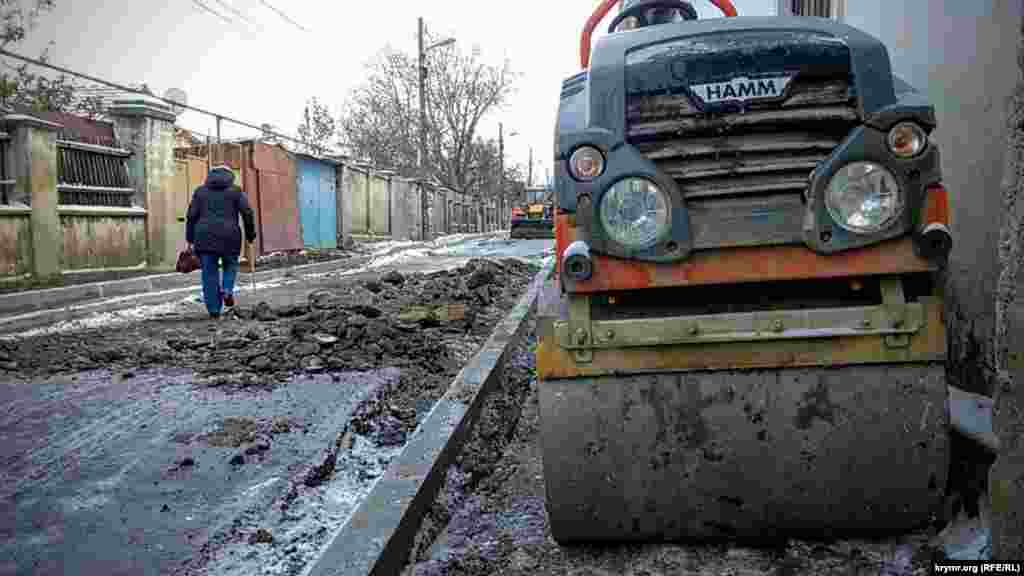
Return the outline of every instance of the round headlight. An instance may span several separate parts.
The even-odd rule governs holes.
[[[916,124],[909,122],[904,122],[896,125],[889,132],[887,140],[888,145],[891,152],[898,157],[903,158],[909,158],[917,155],[924,149],[927,143],[927,136],[923,130]]]
[[[597,149],[591,146],[580,146],[571,155],[569,161],[569,168],[572,176],[578,180],[585,181],[590,181],[600,176],[604,169],[604,159],[602,153]]]
[[[630,16],[625,18],[620,22],[616,28],[616,32],[621,32],[638,28],[640,23],[638,18],[635,16]]]
[[[867,162],[853,162],[840,169],[828,183],[825,194],[827,210],[835,222],[844,229],[857,233],[873,233],[883,229],[893,222],[903,212],[904,202],[898,184],[893,174],[877,163]]]
[[[626,178],[615,183],[604,195],[600,203],[600,217],[603,228],[614,241],[629,248],[645,248],[657,242],[668,230],[670,222],[670,202],[665,192],[648,180],[641,178]]]

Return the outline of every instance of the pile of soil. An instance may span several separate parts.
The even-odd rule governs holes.
[[[103,369],[126,372],[136,369],[169,366],[195,369],[205,384],[251,386],[283,381],[295,373],[370,369],[387,365],[452,375],[479,347],[495,325],[524,292],[537,267],[517,260],[496,261],[476,259],[455,270],[405,276],[393,271],[379,278],[347,281],[310,294],[307,302],[275,308],[262,302],[254,306],[236,308],[232,318],[214,321],[192,319],[154,320],[131,325],[0,341],[0,369],[12,376],[35,378],[77,371]],[[409,319],[408,310],[453,304],[461,313],[450,320],[432,316]]]

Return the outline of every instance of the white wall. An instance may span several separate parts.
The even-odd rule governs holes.
[[[964,313],[979,319],[975,332],[985,340],[991,335],[995,285],[998,272],[997,259],[998,232],[1002,214],[1000,187],[1006,144],[1006,116],[1012,92],[1020,78],[1016,52],[1021,35],[1022,0],[858,0],[847,5],[847,23],[880,38],[888,47],[894,73],[927,94],[936,109],[938,124],[936,138],[941,148],[943,175],[950,193],[955,246],[951,266],[957,280],[957,294],[964,302]]]

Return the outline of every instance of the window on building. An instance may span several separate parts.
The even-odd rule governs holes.
[[[800,16],[808,16],[829,18],[833,16],[832,4],[832,0],[792,0],[791,6],[792,14]]]

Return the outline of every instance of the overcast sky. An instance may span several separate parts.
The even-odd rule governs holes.
[[[234,21],[229,23],[203,10],[192,0],[149,1],[131,0],[56,0],[57,10],[45,17],[21,50],[33,57],[51,40],[53,63],[119,83],[146,83],[160,96],[170,87],[185,89],[190,104],[256,124],[269,123],[293,135],[307,97],[317,96],[337,111],[349,89],[361,81],[363,65],[385,46],[415,52],[417,16],[423,16],[431,32],[454,37],[464,51],[478,46],[486,60],[496,63],[507,57],[515,71],[522,74],[510,104],[488,117],[480,130],[497,137],[497,122],[504,122],[506,135],[516,130],[520,135],[505,139],[508,161],[526,163],[530,145],[535,150],[535,177],[550,167],[554,120],[561,79],[578,72],[578,37],[597,0],[523,0],[519,2],[452,0],[419,1],[413,0],[198,0]],[[776,0],[733,0],[741,15],[769,15],[775,12]],[[188,112],[179,117],[179,125],[202,132],[213,129],[214,121],[198,113]],[[693,1],[702,18],[721,15],[707,0]],[[223,137],[253,136],[253,131],[223,123]],[[276,13],[269,5],[282,11],[306,32]]]

